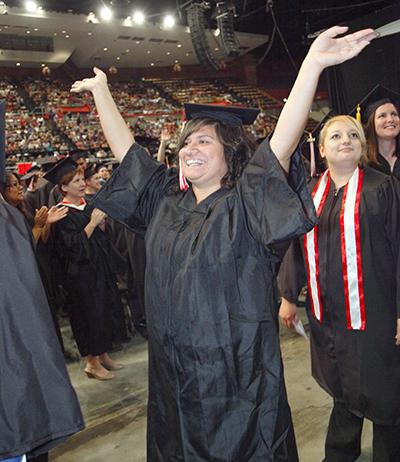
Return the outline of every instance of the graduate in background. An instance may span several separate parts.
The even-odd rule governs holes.
[[[362,112],[362,117],[365,121],[365,127],[367,142],[367,153],[370,166],[384,173],[394,176],[400,180],[400,122],[399,113],[400,95],[382,86],[378,85],[370,93],[363,103],[366,110]]]
[[[310,327],[312,373],[319,385],[333,397],[334,403],[325,444],[325,462],[353,462],[361,454],[361,435],[364,417],[373,422],[373,462],[400,462],[400,184],[396,179],[368,167],[366,139],[360,122],[349,116],[337,116],[327,121],[321,132],[319,142],[320,153],[327,163],[328,170],[318,179],[312,180],[310,186],[319,218],[318,225],[302,239],[292,243],[282,264],[278,279],[282,300],[280,316],[286,326],[292,328],[297,316],[296,300],[303,285],[308,281],[307,313]]]
[[[110,371],[121,369],[122,365],[116,364],[107,353],[111,348],[113,329],[113,312],[124,313],[116,282],[116,275],[121,257],[115,252],[103,230],[106,216],[104,213],[87,205],[84,199],[85,193],[84,171],[68,156],[47,173],[45,178],[57,186],[64,199],[58,205],[68,207],[68,214],[64,219],[54,224],[52,231],[63,278],[61,283],[68,293],[66,307],[68,311],[72,329],[80,354],[86,360],[85,372],[90,379],[109,380],[116,376]]]

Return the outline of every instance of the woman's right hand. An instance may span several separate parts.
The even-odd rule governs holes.
[[[296,304],[292,303],[287,300],[283,298],[282,297],[281,304],[279,311],[279,316],[283,325],[284,325],[289,329],[293,329],[294,327],[294,322],[298,319],[297,308]]]
[[[106,219],[107,215],[102,211],[96,208],[92,211],[90,221],[92,225],[96,227],[98,226]]]
[[[72,86],[70,91],[74,93],[78,93],[84,91],[88,91],[92,92],[97,86],[107,85],[107,76],[103,71],[96,67],[93,68],[95,76],[91,78],[86,78],[80,81],[75,81]]]

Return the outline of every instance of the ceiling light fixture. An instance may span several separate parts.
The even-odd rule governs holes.
[[[137,11],[133,13],[133,22],[138,25],[142,25],[144,23],[145,19],[145,18],[144,14],[140,11]]]
[[[28,12],[33,13],[38,9],[38,6],[35,1],[29,0],[25,2],[25,7]]]
[[[110,21],[111,20],[113,16],[113,12],[109,7],[105,6],[101,9],[100,14],[100,16],[102,20],[106,21]]]
[[[168,15],[165,16],[163,20],[163,28],[167,29],[171,29],[175,24],[175,19],[173,16],[168,14]]]

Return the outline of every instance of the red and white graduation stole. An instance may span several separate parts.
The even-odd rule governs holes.
[[[357,168],[344,188],[340,217],[341,251],[343,275],[347,328],[351,330],[364,330],[366,323],[364,293],[363,287],[360,236],[359,206],[363,179],[363,170]],[[322,307],[319,278],[318,233],[318,226],[316,226],[304,236],[304,247],[307,272],[309,294],[313,315],[322,323]],[[328,194],[331,180],[328,169],[326,170],[312,191],[312,195],[318,218],[320,216]]]

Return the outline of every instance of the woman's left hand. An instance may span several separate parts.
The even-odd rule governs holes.
[[[334,26],[321,33],[312,44],[308,53],[306,60],[311,60],[320,65],[322,69],[331,66],[342,63],[358,55],[373,39],[377,37],[373,29],[365,29],[337,38],[337,36],[346,33],[349,27],[345,26]]]
[[[396,346],[400,346],[400,318],[398,319],[397,320],[397,330],[395,338],[396,340]]]
[[[51,224],[59,221],[65,217],[67,215],[68,211],[68,207],[64,206],[59,207],[55,206],[54,206],[49,209],[47,219],[47,224]]]

